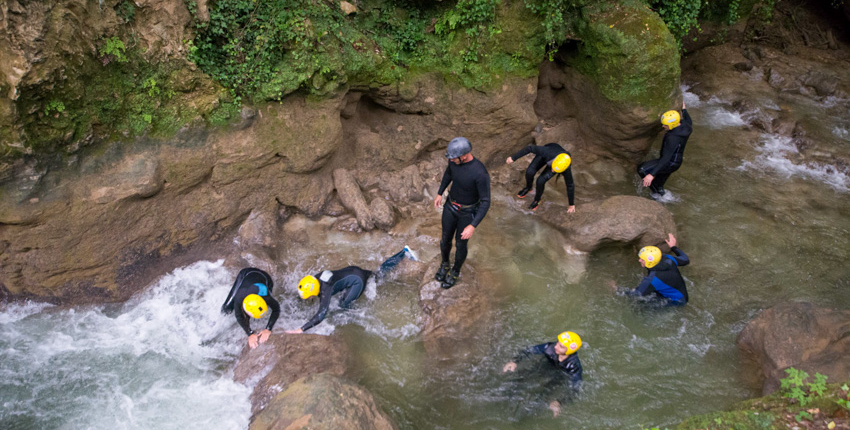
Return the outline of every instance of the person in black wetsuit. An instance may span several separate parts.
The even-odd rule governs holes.
[[[675,111],[665,112],[662,116],[662,126],[667,131],[664,135],[659,159],[646,161],[638,166],[637,172],[643,179],[642,183],[644,187],[649,187],[652,194],[662,196],[666,193],[664,186],[670,175],[681,167],[683,155],[687,141],[693,130],[692,121],[683,102],[682,115]]]
[[[452,185],[442,212],[442,235],[440,245],[442,261],[434,279],[441,282],[441,287],[448,289],[456,283],[468,252],[468,241],[488,211],[490,204],[490,177],[485,165],[471,155],[471,144],[466,138],[458,137],[449,142],[446,154],[449,161],[433,204],[438,210],[442,202],[442,195],[450,184]],[[457,242],[454,266],[450,268],[449,260],[454,236]]]
[[[683,305],[687,303],[689,298],[685,282],[677,267],[688,265],[690,261],[687,255],[676,247],[677,243],[674,235],[670,234],[666,242],[675,255],[664,255],[656,246],[648,246],[641,249],[639,253],[639,263],[647,269],[647,274],[636,289],[620,289],[611,281],[616,291],[632,296],[647,297],[650,301],[659,302],[670,305]]]
[[[511,361],[505,364],[503,368],[503,372],[512,372],[516,370],[518,363],[533,355],[544,355],[549,361],[553,365],[567,377],[570,388],[577,390],[581,385],[583,369],[577,353],[582,344],[580,337],[574,332],[567,331],[560,334],[557,341],[545,343],[529,347],[522,351]],[[556,418],[560,413],[560,402],[557,400],[552,400],[548,406]]]
[[[280,305],[272,296],[273,282],[269,274],[262,270],[254,268],[244,268],[239,272],[227,298],[220,309],[225,314],[235,313],[236,320],[248,336],[248,342],[251,349],[268,340],[272,329],[280,314]],[[257,319],[261,318],[269,308],[272,312],[265,328],[258,333],[251,329],[248,316]]]
[[[350,266],[334,271],[326,270],[313,276],[306,276],[299,281],[298,290],[299,296],[304,300],[318,295],[320,303],[318,311],[308,322],[298,329],[287,330],[286,333],[295,334],[304,332],[324,321],[329,309],[332,296],[343,293],[339,303],[340,308],[348,309],[354,300],[360,297],[365,289],[369,277],[374,274],[380,280],[402,261],[406,256],[416,261],[415,255],[406,245],[403,250],[386,260],[376,273],[356,266]]]
[[[571,157],[568,151],[556,143],[550,143],[543,146],[529,145],[506,159],[508,165],[532,152],[536,155],[526,170],[525,174],[526,186],[518,192],[517,197],[524,198],[532,188],[532,184],[535,174],[545,167],[544,171],[537,179],[534,198],[529,208],[536,211],[544,191],[546,182],[560,173],[564,177],[569,204],[567,213],[575,212],[574,193],[575,188],[571,168]]]

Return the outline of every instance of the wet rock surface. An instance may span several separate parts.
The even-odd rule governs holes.
[[[440,257],[428,264],[420,287],[419,302],[422,313],[421,321],[423,342],[429,356],[442,360],[462,359],[472,352],[472,342],[486,323],[491,304],[485,290],[486,286],[479,285],[475,270],[469,262],[465,263],[457,282],[451,289],[443,289],[440,282],[434,280],[434,275],[438,270]]]
[[[850,311],[815,307],[812,303],[782,303],[764,311],[748,324],[739,335],[737,341],[739,347],[745,352],[752,355],[759,364],[764,377],[763,394],[769,394],[779,389],[779,380],[786,377],[785,369],[792,367],[805,371],[812,375],[818,372],[827,376],[830,382],[841,382],[846,380],[850,372]]]
[[[268,406],[270,401],[290,384],[299,379],[322,373],[338,376],[342,376],[348,368],[348,354],[343,340],[335,336],[325,336],[309,334],[293,334],[273,333],[267,342],[252,350],[246,346],[234,370],[234,381],[245,384],[257,383],[251,395],[252,413],[255,415]]]
[[[566,213],[567,207],[553,204],[537,210],[541,219],[563,232],[568,242],[580,251],[590,252],[605,244],[614,242],[635,243],[640,247],[648,245],[663,245],[668,233],[676,234],[676,227],[671,213],[661,204],[645,198],[633,196],[616,196],[604,200],[578,205],[575,213]]]
[[[393,430],[397,428],[377,406],[374,399],[370,393],[340,377],[327,373],[320,373],[297,380],[288,385],[285,390],[276,395],[265,409],[254,417],[249,429],[254,430],[336,430],[340,429],[347,430],[373,429],[378,430]]]

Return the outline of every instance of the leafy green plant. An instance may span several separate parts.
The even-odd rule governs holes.
[[[542,18],[542,24],[544,31],[544,35],[548,48],[549,59],[552,61],[554,53],[558,47],[567,37],[576,23],[579,16],[579,10],[584,4],[585,0],[524,0],[527,8]]]
[[[803,421],[804,419],[810,421],[812,421],[813,416],[812,415],[812,414],[806,411],[801,411],[795,415],[795,420],[799,423]]]
[[[681,45],[682,38],[693,28],[699,29],[699,25],[698,18],[703,4],[701,0],[650,0],[647,4],[663,19],[671,33]]]
[[[160,90],[157,85],[157,81],[152,77],[148,77],[143,83],[143,88],[147,90],[149,96],[151,97],[160,96]]]
[[[136,8],[134,2],[130,0],[123,0],[117,4],[114,8],[117,15],[122,18],[125,23],[130,22],[135,18]]]
[[[65,111],[65,106],[63,102],[55,100],[51,100],[44,108],[44,115],[48,115],[52,112],[61,113]]]
[[[826,389],[826,383],[827,377],[819,373],[816,373],[814,381],[808,383],[804,382],[810,377],[807,372],[793,368],[788,368],[786,371],[787,377],[780,380],[780,387],[784,397],[797,401],[801,406],[805,406],[815,399],[822,397]]]
[[[125,44],[118,37],[114,36],[105,40],[105,43],[101,47],[100,54],[101,52],[101,57],[110,57],[110,56],[119,62],[124,63],[128,61],[128,59],[125,54],[126,50]]]

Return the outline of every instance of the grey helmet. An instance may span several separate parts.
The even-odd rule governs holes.
[[[461,137],[456,137],[449,142],[446,153],[446,158],[452,159],[460,157],[471,152],[472,148],[471,144],[467,138]]]

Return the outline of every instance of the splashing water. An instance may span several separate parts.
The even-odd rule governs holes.
[[[235,383],[226,368],[242,347],[242,340],[233,328],[233,318],[223,318],[218,311],[222,299],[228,292],[232,275],[220,263],[199,262],[166,275],[149,290],[123,305],[110,305],[73,309],[63,309],[36,304],[10,305],[0,314],[0,376],[0,427],[7,429],[59,429],[68,428],[113,429],[190,428],[245,429],[250,417],[249,388]]]

